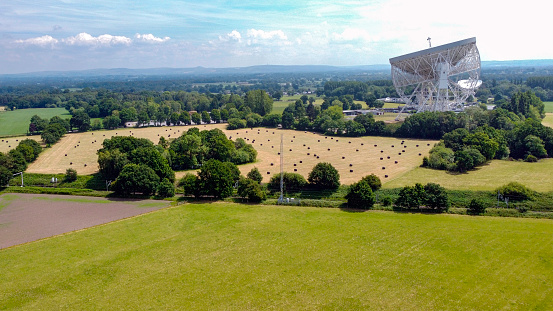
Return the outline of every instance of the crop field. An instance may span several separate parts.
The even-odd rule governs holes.
[[[28,139],[32,139],[38,141],[44,148],[44,144],[42,142],[40,135],[34,135],[32,136],[16,136],[10,137],[0,138],[0,152],[4,152],[5,153],[12,149],[15,149],[21,140]]]
[[[354,213],[338,209],[283,206],[257,206],[222,203],[187,204],[60,236],[6,249],[0,251],[0,308],[28,310],[47,309],[113,309],[252,310],[367,310],[503,310],[507,309],[548,310],[553,309],[553,221],[547,220],[376,212]]]
[[[350,184],[357,181],[363,176],[373,173],[380,177],[384,182],[395,178],[411,170],[422,163],[422,157],[426,155],[436,141],[424,140],[405,140],[403,145],[401,139],[384,137],[365,137],[355,138],[326,136],[309,132],[260,128],[235,130],[231,131],[225,130],[226,124],[200,125],[200,130],[215,128],[221,129],[234,140],[240,137],[251,143],[258,152],[258,162],[239,166],[244,175],[254,167],[258,168],[264,177],[265,182],[269,181],[270,177],[280,172],[280,138],[282,133],[284,150],[284,171],[301,173],[305,177],[318,162],[331,162],[339,172],[342,184]],[[68,134],[51,148],[45,150],[34,163],[29,166],[27,172],[47,174],[64,173],[67,168],[75,168],[79,174],[91,174],[98,171],[97,158],[96,153],[104,139],[117,135],[133,136],[147,138],[157,144],[161,135],[170,139],[178,136],[192,126],[174,126],[171,127],[132,128],[72,134]],[[183,176],[185,172],[178,172],[177,177]]]
[[[546,115],[544,119],[542,120],[542,124],[549,127],[553,127],[553,113],[546,113]]]
[[[545,112],[548,113],[553,113],[553,102],[543,102],[545,107]]]
[[[35,108],[31,109],[22,109],[11,111],[0,111],[0,137],[23,135],[27,133],[31,117],[36,114],[42,118],[50,118],[54,116],[60,116],[64,118],[69,118],[70,116],[68,111],[64,108]]]

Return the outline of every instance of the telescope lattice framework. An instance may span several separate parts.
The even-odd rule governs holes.
[[[390,59],[392,79],[398,95],[406,104],[400,113],[407,108],[415,108],[417,112],[430,111],[440,111],[461,110],[468,97],[473,95],[482,82],[480,78],[480,56],[476,44],[476,37],[459,41],[396,57]]]

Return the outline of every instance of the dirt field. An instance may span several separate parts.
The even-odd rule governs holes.
[[[20,141],[26,139],[30,139],[34,140],[38,142],[44,147],[44,145],[42,142],[40,135],[36,135],[32,136],[20,136],[14,137],[0,138],[0,152],[7,153],[9,150],[14,149],[17,147]]]
[[[342,184],[350,184],[371,173],[378,175],[384,182],[394,179],[422,163],[422,157],[426,155],[436,141],[424,140],[405,140],[403,145],[401,139],[381,137],[362,137],[358,138],[336,137],[327,137],[309,132],[260,128],[235,130],[231,131],[225,130],[226,124],[201,125],[200,130],[219,128],[234,140],[239,137],[252,144],[258,152],[258,162],[240,166],[241,173],[245,174],[254,167],[258,168],[264,177],[265,182],[280,171],[279,162],[280,134],[283,134],[284,148],[284,171],[301,173],[305,178],[317,162],[330,162],[339,170]],[[30,165],[27,172],[34,173],[64,173],[66,169],[72,167],[80,174],[92,174],[98,171],[96,151],[101,148],[102,141],[115,135],[147,138],[157,144],[160,136],[171,139],[179,136],[191,126],[175,126],[169,127],[134,128],[72,134],[68,134],[52,147],[44,151],[35,162]],[[186,172],[177,172],[177,178],[183,176]]]
[[[151,200],[117,200],[104,198],[27,194],[2,194],[0,198],[0,249],[77,230],[86,228],[145,213],[168,206],[168,202]]]

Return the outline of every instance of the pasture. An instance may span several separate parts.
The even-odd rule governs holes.
[[[5,153],[12,149],[15,149],[18,145],[21,140],[27,139],[31,139],[36,141],[40,143],[43,147],[45,146],[42,142],[40,135],[35,135],[31,136],[17,136],[0,138],[0,152],[4,152]]]
[[[420,183],[425,184],[430,182],[437,183],[448,189],[484,191],[493,190],[510,182],[518,182],[523,184],[533,190],[541,192],[551,192],[553,188],[553,179],[551,179],[551,172],[553,172],[553,159],[543,159],[536,163],[530,163],[519,161],[494,160],[467,173],[453,173],[441,170],[436,170],[418,167],[401,176],[383,185],[384,188],[394,188],[407,186],[411,186],[416,183]]]
[[[543,102],[545,107],[545,112],[548,113],[553,113],[553,102]]]
[[[258,153],[258,162],[239,166],[242,173],[246,174],[256,166],[264,177],[264,182],[268,182],[271,176],[280,172],[280,139],[282,133],[284,149],[284,171],[301,173],[305,178],[318,162],[331,162],[339,172],[342,184],[350,184],[357,181],[362,177],[374,173],[385,182],[398,177],[422,163],[422,157],[426,155],[436,141],[424,140],[406,140],[402,145],[402,139],[383,137],[363,137],[355,138],[326,136],[314,133],[289,130],[260,128],[233,130],[225,130],[226,124],[199,125],[199,130],[221,128],[231,139],[242,138],[254,146]],[[193,126],[174,126],[168,127],[131,128],[103,131],[68,134],[52,147],[43,151],[37,160],[29,166],[27,172],[45,174],[64,173],[67,168],[75,168],[79,174],[91,174],[98,171],[96,151],[100,148],[104,139],[119,135],[147,138],[157,144],[161,135],[169,139],[177,137]],[[183,176],[186,172],[177,172],[177,178]]]
[[[30,109],[20,109],[12,111],[0,111],[0,137],[25,135],[28,131],[30,120],[33,115],[37,115],[43,118],[50,118],[54,116],[60,116],[63,118],[70,118],[69,112],[64,108],[34,108]]]
[[[354,213],[337,209],[285,206],[257,206],[222,203],[187,204],[108,224],[6,249],[0,251],[0,308],[28,310],[47,309],[133,309],[231,310],[359,310],[370,309],[393,310],[493,310],[516,309],[551,310],[553,306],[553,247],[553,224],[551,220],[433,215],[381,212]]]

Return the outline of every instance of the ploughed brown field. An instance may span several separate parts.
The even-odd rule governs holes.
[[[264,182],[269,181],[270,177],[280,172],[280,146],[281,134],[283,138],[284,172],[297,172],[307,178],[308,174],[318,162],[330,162],[339,171],[342,184],[350,184],[369,174],[374,173],[384,182],[394,179],[420,165],[423,158],[437,141],[431,140],[418,140],[383,137],[361,137],[357,138],[325,136],[317,133],[289,130],[261,128],[233,130],[226,130],[226,124],[197,125],[200,130],[218,128],[224,131],[233,140],[239,137],[244,139],[258,151],[258,162],[239,166],[244,175],[256,166],[264,177]],[[169,127],[130,128],[115,130],[68,134],[52,147],[45,150],[34,163],[29,166],[27,172],[48,174],[53,173],[64,173],[67,168],[75,168],[79,174],[92,174],[98,171],[97,150],[101,148],[103,140],[115,136],[131,136],[149,139],[157,144],[161,135],[169,140],[180,136],[183,132],[194,126],[173,126]],[[187,172],[177,172],[178,179]]]
[[[142,214],[168,206],[168,202],[156,200],[130,200],[89,197],[28,194],[2,194],[0,198],[0,249],[53,236],[102,224]]]

